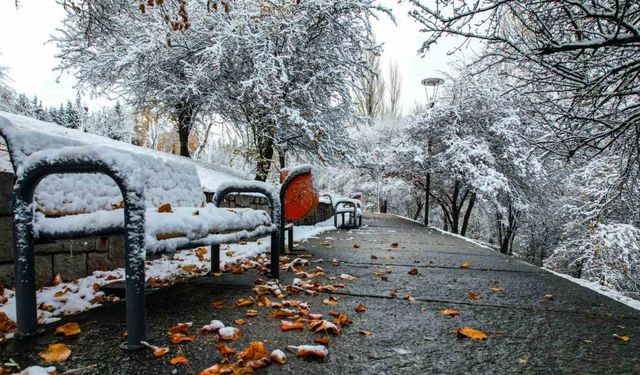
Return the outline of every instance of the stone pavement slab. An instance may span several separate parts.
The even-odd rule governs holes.
[[[357,278],[337,291],[338,306],[323,305],[327,293],[314,297],[292,297],[308,301],[313,311],[325,314],[331,309],[348,314],[354,322],[340,336],[332,337],[326,361],[298,359],[288,352],[289,363],[256,370],[256,374],[640,374],[640,312],[540,269],[523,265],[512,259],[464,240],[427,229],[415,223],[390,216],[367,216],[363,222],[369,226],[358,230],[330,232],[302,244],[314,266],[322,266],[329,276],[352,275]],[[90,366],[85,373],[108,374],[196,374],[220,360],[214,346],[217,342],[214,335],[197,335],[192,343],[171,345],[165,332],[175,323],[193,321],[195,330],[215,318],[228,323],[244,317],[245,309],[232,306],[237,299],[251,295],[255,272],[239,275],[229,274],[216,278],[207,276],[160,289],[147,296],[148,335],[150,343],[171,347],[171,354],[157,359],[148,351],[123,352],[116,346],[122,341],[125,328],[123,303],[104,306],[48,326],[46,334],[30,340],[12,341],[1,350],[0,359],[6,362],[10,357],[22,365],[41,363],[38,354],[49,343],[62,341],[71,347],[73,354],[60,368],[66,370]],[[240,350],[254,340],[262,340],[269,349],[283,349],[290,345],[311,344],[318,335],[309,331],[281,333],[278,320],[267,316],[271,309],[259,308],[259,315],[241,328],[242,336],[229,346]],[[81,324],[84,333],[72,338],[54,337],[55,327],[67,321],[75,321]],[[452,331],[465,325],[487,332],[488,340],[478,341],[458,338]],[[382,254],[394,254],[393,262],[369,259],[375,244]],[[189,360],[188,365],[170,366],[168,357],[182,352]],[[450,267],[427,263],[438,256],[447,257]],[[222,299],[228,307],[218,310],[210,309],[209,302]],[[445,308],[459,310],[460,316],[450,317],[438,313]],[[386,265],[391,271],[386,282],[372,273],[386,271]],[[629,343],[616,340],[612,334],[631,336]],[[353,311],[358,304],[366,304],[367,310],[361,314]],[[480,293],[481,300],[469,300],[467,292]],[[285,271],[282,282],[289,283],[295,275]],[[388,252],[384,247],[398,241],[399,247]],[[504,292],[489,292],[492,285],[504,288]],[[472,264],[472,269],[459,269],[464,261]],[[410,268],[418,268],[418,275],[408,275]],[[413,296],[415,301],[401,300],[405,294]],[[397,289],[398,298],[391,298],[389,291]],[[372,332],[371,336],[360,335],[361,329]],[[327,237],[334,238],[330,247],[325,245]],[[331,264],[333,257],[340,261],[339,267]],[[553,294],[553,300],[544,299],[544,294]],[[362,246],[358,249],[352,248],[355,241]]]

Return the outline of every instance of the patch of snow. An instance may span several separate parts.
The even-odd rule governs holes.
[[[620,292],[607,287],[595,282],[583,279],[576,278],[569,275],[563,274],[546,268],[542,268],[545,270],[555,275],[563,278],[582,286],[592,290],[598,293],[608,297],[616,301],[624,304],[636,310],[640,310],[640,301],[626,296]]]

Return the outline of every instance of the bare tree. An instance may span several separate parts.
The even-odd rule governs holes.
[[[402,109],[400,101],[401,95],[401,91],[402,79],[400,71],[397,62],[390,62],[388,70],[388,88],[387,92],[388,96],[388,106],[386,111],[388,116],[396,119],[402,117]]]
[[[367,58],[370,68],[360,79],[361,91],[358,96],[357,107],[359,112],[366,117],[370,127],[384,112],[385,83],[380,66],[380,57],[377,53],[369,52]]]
[[[490,66],[501,66],[504,75],[516,77],[514,88],[529,94],[530,107],[537,110],[537,119],[549,129],[549,135],[540,139],[540,145],[565,157],[573,157],[579,152],[589,158],[614,148],[618,155],[626,160],[622,177],[627,178],[637,170],[640,158],[638,143],[640,136],[638,125],[640,117],[640,3],[636,0],[544,0],[538,1],[516,0],[471,0],[467,1],[437,0],[432,1],[408,0],[415,6],[411,14],[429,34],[422,48],[423,53],[444,36],[455,36],[482,41],[487,47],[480,56],[483,63],[476,66],[478,71]]]

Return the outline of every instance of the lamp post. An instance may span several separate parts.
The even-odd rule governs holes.
[[[421,81],[421,84],[424,86],[428,104],[430,108],[434,106],[438,93],[438,87],[444,83],[444,79],[435,77],[430,78],[426,78]],[[431,181],[430,164],[429,164],[426,175],[425,188],[425,217],[424,222],[427,227],[429,224],[429,216],[430,194],[430,185]],[[428,144],[428,151],[430,156],[431,150],[431,142],[429,139]],[[429,90],[431,90],[431,94],[430,96]]]

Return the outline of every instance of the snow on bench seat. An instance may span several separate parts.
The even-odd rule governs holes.
[[[224,242],[235,242],[239,240],[269,234],[274,226],[268,213],[260,210],[219,208],[210,203],[203,207],[181,207],[173,208],[173,212],[161,213],[155,208],[147,209],[145,215],[145,242],[147,253],[172,252],[186,245],[192,246],[196,242],[202,246]],[[109,211],[98,211],[90,213],[58,217],[47,217],[40,213],[36,214],[34,233],[37,238],[58,237],[67,233],[98,233],[122,231],[124,227],[124,209],[117,209]]]

